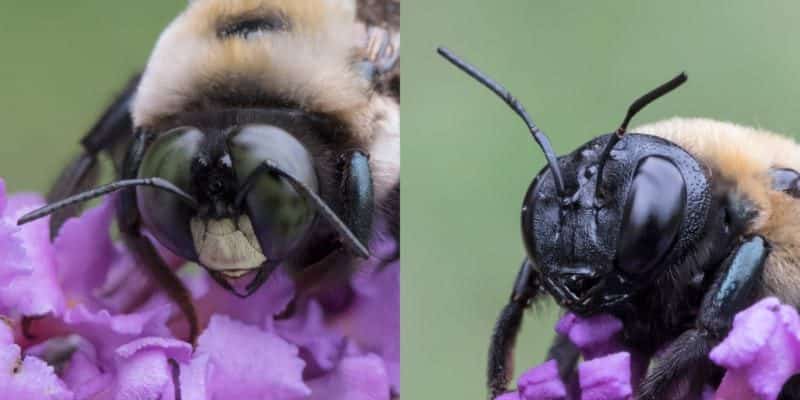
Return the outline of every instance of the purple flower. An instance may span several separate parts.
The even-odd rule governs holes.
[[[46,218],[18,228],[15,221],[23,214],[44,204],[41,196],[24,194],[7,197],[0,179],[0,315],[8,316],[0,326],[0,362],[7,366],[0,371],[0,394],[22,399],[130,399],[197,400],[244,398],[388,400],[399,391],[399,261],[380,262],[397,244],[377,234],[372,246],[376,257],[363,264],[355,278],[323,299],[296,294],[293,282],[284,271],[277,271],[259,291],[248,299],[240,299],[219,287],[201,268],[187,264],[159,246],[159,250],[193,294],[203,330],[195,350],[186,341],[185,323],[180,313],[122,245],[114,242],[109,234],[115,199],[111,196],[101,205],[65,223],[56,239],[51,243]],[[35,317],[32,341],[21,335],[21,317]]]
[[[717,391],[717,399],[762,399],[767,400],[776,399],[783,385],[791,376],[800,372],[800,319],[794,306],[782,305],[777,298],[767,298],[735,316],[732,330],[725,340],[713,349],[710,355],[711,360],[718,365],[724,367],[727,371]]]
[[[608,315],[600,315],[588,318],[581,318],[571,313],[567,313],[557,323],[555,329],[558,334],[569,338],[572,343],[578,348],[585,359],[590,360],[597,357],[601,357],[621,350],[622,346],[617,339],[616,335],[622,330],[622,323],[618,320]]]
[[[727,370],[718,388],[705,387],[702,399],[749,400],[753,399],[770,400],[776,399],[786,381],[794,375],[800,373],[800,317],[794,307],[781,304],[777,298],[766,298],[736,315],[732,330],[724,340],[712,349],[709,357],[713,362]],[[555,360],[548,361],[522,375],[518,382],[518,391],[501,395],[497,400],[567,399],[577,397],[583,400],[604,399],[630,399],[642,378],[648,362],[628,352],[617,339],[617,334],[622,328],[621,323],[610,316],[600,316],[584,319],[568,313],[556,324],[556,332],[567,337],[580,349],[585,361],[578,365],[579,387],[577,396],[570,397],[571,392],[562,388],[567,387],[558,375]]]
[[[578,367],[582,400],[616,400],[631,399],[633,392],[631,384],[631,369],[630,354],[626,352],[619,352],[603,357],[597,358],[581,363]]]
[[[565,399],[567,396],[567,388],[561,380],[558,373],[558,366],[554,359],[526,372],[518,381],[519,394],[522,399],[537,399],[548,400]]]
[[[624,400],[632,398],[631,372],[632,368],[630,353],[620,351],[622,347],[617,337],[622,328],[621,322],[610,316],[602,315],[589,318],[581,318],[568,312],[557,323],[555,329],[558,334],[565,336],[578,348],[586,361],[578,366],[579,387],[571,391],[568,383],[563,382],[558,372],[558,366],[555,360],[550,360],[524,373],[517,382],[519,390],[499,396],[496,400],[566,400],[576,398],[575,391],[581,400]]]
[[[9,326],[4,323],[0,323],[0,365],[0,392],[5,398],[12,399],[41,400],[73,400],[73,394],[56,375],[53,367],[42,360],[33,356],[21,357],[21,347],[12,341],[13,335]]]

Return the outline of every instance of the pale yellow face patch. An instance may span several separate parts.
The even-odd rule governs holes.
[[[199,262],[204,266],[212,270],[220,272],[232,278],[240,277],[251,271],[260,267],[266,260],[253,230],[249,216],[243,215],[236,221],[229,218],[221,219],[210,219],[192,218],[190,226]]]

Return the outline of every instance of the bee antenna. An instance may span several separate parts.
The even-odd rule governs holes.
[[[163,179],[155,177],[156,178],[150,178],[123,180],[110,183],[75,195],[45,206],[26,214],[19,219],[18,225],[23,225],[46,216],[54,213],[64,208],[96,198],[126,188],[140,186],[147,186],[166,191],[175,195],[181,199],[190,207],[195,210],[199,207],[196,199],[173,184]]]
[[[599,164],[596,190],[596,194],[600,193],[604,166],[609,157],[611,152],[614,147],[623,137],[627,131],[628,125],[634,116],[645,107],[655,100],[663,96],[677,88],[687,81],[688,78],[686,72],[682,72],[669,81],[661,85],[640,97],[631,104],[622,123],[610,138],[601,155]]]
[[[525,109],[511,93],[504,87],[492,79],[472,65],[461,59],[449,50],[443,47],[438,47],[437,52],[461,70],[466,73],[492,91],[498,96],[522,118],[534,139],[538,144],[544,153],[554,178],[556,189],[559,195],[563,197],[565,194],[564,182],[559,167],[556,154],[551,145],[548,138],[533,122]]]
[[[340,238],[347,247],[360,257],[365,259],[370,257],[368,244],[362,242],[352,231],[328,205],[325,201],[321,198],[309,187],[290,173],[280,168],[273,161],[265,161],[257,166],[246,179],[244,183],[239,190],[234,203],[238,209],[242,208],[246,199],[247,194],[251,191],[258,180],[264,174],[273,174],[283,178],[290,184],[297,193],[308,201],[331,225],[340,235]]]

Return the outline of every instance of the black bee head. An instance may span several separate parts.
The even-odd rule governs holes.
[[[533,263],[540,282],[560,304],[577,313],[584,315],[610,311],[653,281],[668,266],[687,253],[693,242],[701,237],[709,204],[709,186],[705,172],[694,158],[674,144],[656,137],[638,134],[626,135],[627,126],[635,114],[651,102],[683,84],[687,78],[683,73],[639,98],[631,105],[622,124],[614,133],[596,138],[569,155],[558,158],[552,148],[547,137],[533,122],[526,111],[505,88],[446,49],[440,48],[439,53],[459,68],[491,90],[507,103],[523,120],[548,161],[548,166],[539,173],[527,192],[522,208],[522,234],[529,261]]]
[[[525,196],[522,213],[522,235],[529,259],[540,269],[542,285],[564,306],[582,315],[610,311],[655,280],[684,257],[701,237],[709,207],[710,190],[707,176],[702,166],[688,153],[674,144],[658,137],[640,134],[628,134],[616,143],[608,156],[604,158],[604,152],[615,133],[596,138],[569,155],[559,158],[559,170],[564,172],[565,191],[559,194],[550,170],[545,169],[537,176]]]
[[[171,193],[144,186],[136,188],[142,219],[157,240],[178,255],[196,262],[227,279],[234,279],[259,269],[270,262],[275,263],[284,260],[306,235],[315,218],[316,210],[299,189],[298,185],[314,193],[317,189],[317,178],[312,157],[300,141],[282,128],[263,123],[234,127],[222,132],[192,127],[178,127],[158,136],[148,149],[139,170],[139,178],[157,177],[167,180],[196,199],[197,204],[193,207]]]

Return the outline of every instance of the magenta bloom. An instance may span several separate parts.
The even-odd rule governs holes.
[[[399,261],[395,257],[397,244],[378,234],[371,245],[375,257],[363,264],[351,283],[335,288],[323,298],[311,298],[295,292],[293,283],[284,272],[275,273],[256,294],[243,300],[217,286],[200,267],[188,265],[163,249],[159,249],[193,293],[203,330],[195,349],[186,341],[185,323],[180,313],[135,262],[129,252],[110,238],[114,198],[66,223],[56,240],[50,243],[46,218],[18,228],[15,221],[23,214],[44,204],[41,196],[25,194],[8,197],[0,179],[0,315],[4,315],[0,328],[0,388],[3,398],[71,400],[89,399],[174,400],[178,395],[182,400],[257,399],[320,399],[389,400],[399,394]],[[21,323],[23,317],[35,317],[32,340],[22,336]],[[292,302],[294,310],[288,318],[275,319]]]
[[[734,320],[733,329],[726,339],[712,350],[710,357],[714,363],[728,369],[717,391],[717,399],[760,399],[769,400],[776,399],[784,383],[793,375],[800,373],[800,319],[794,307],[782,304],[775,298],[767,298],[737,315]]]
[[[727,370],[718,389],[706,388],[702,399],[749,400],[773,400],[777,398],[784,384],[791,376],[800,373],[800,317],[794,307],[782,304],[776,298],[766,298],[736,315],[732,331],[710,354],[710,360]],[[598,316],[585,319],[567,313],[556,325],[556,332],[567,337],[580,349],[584,361],[578,365],[579,387],[573,391],[559,378],[556,362],[552,359],[524,373],[518,381],[517,391],[501,395],[495,400],[538,400],[542,399],[573,400],[625,400],[633,398],[634,391],[643,377],[646,361],[637,359],[624,349],[617,337],[623,325],[611,316]]]

